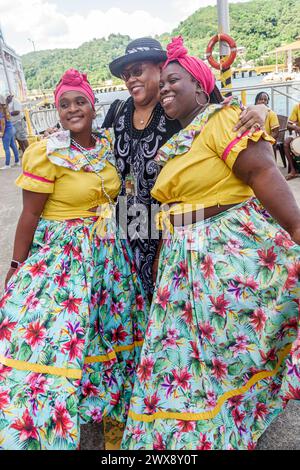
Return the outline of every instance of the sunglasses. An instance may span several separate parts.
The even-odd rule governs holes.
[[[131,76],[132,77],[139,77],[143,74],[144,70],[143,64],[136,64],[130,68],[123,71],[121,75],[121,77],[125,82],[129,80]]]

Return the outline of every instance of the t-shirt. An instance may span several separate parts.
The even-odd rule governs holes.
[[[296,124],[300,125],[300,104],[296,104],[293,109],[291,114],[289,118],[289,122],[298,123]]]
[[[22,112],[23,109],[21,104],[17,99],[13,98],[11,102],[9,103],[8,108],[10,113],[14,112],[15,111],[20,111],[20,113],[18,115],[14,116],[11,115],[11,121],[13,124],[21,120],[24,116]]]
[[[265,123],[265,128],[266,132],[270,135],[272,135],[272,130],[280,127],[280,126],[277,114],[272,110],[270,110],[267,116]]]

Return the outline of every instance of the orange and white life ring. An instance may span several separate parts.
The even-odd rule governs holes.
[[[212,67],[218,70],[225,70],[230,68],[236,57],[237,53],[237,47],[236,43],[233,38],[226,34],[215,34],[209,42],[206,51],[206,57],[208,61]],[[214,47],[216,43],[221,41],[228,44],[230,49],[230,55],[224,60],[221,59],[221,62],[219,63],[214,59],[212,54]]]

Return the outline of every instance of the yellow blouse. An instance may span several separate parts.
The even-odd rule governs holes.
[[[65,220],[69,219],[90,217],[96,214],[88,210],[108,202],[103,190],[100,174],[103,180],[106,193],[114,200],[118,194],[120,189],[120,181],[115,167],[105,159],[103,167],[98,173],[90,171],[84,171],[81,167],[78,171],[52,163],[47,155],[47,139],[32,144],[25,152],[22,160],[23,172],[16,180],[16,184],[23,189],[34,192],[41,193],[48,193],[49,197],[45,205],[42,215],[43,218],[51,220]],[[59,151],[55,154],[59,157]]]
[[[280,127],[280,126],[277,114],[272,110],[271,109],[268,113],[265,123],[265,129],[268,135],[271,135],[272,130]]]
[[[272,143],[275,141],[263,131],[258,131],[251,138],[248,131],[240,139],[233,130],[241,111],[237,106],[228,105],[216,111],[207,119],[203,117],[200,123],[201,131],[188,145],[188,137],[185,141],[189,147],[185,153],[180,152],[183,134],[188,135],[189,126],[171,139],[160,151],[164,155],[162,159],[158,153],[157,162],[165,158],[164,149],[169,153],[169,159],[161,171],[151,192],[152,196],[163,204],[181,203],[173,206],[169,212],[175,214],[189,212],[193,209],[197,209],[220,205],[238,204],[253,196],[253,191],[249,186],[235,176],[232,170],[234,164],[240,152],[247,148],[249,140],[257,141],[262,137]],[[209,110],[205,114],[209,115],[213,111]],[[172,157],[172,147],[176,155]],[[191,129],[195,128],[192,122]]]

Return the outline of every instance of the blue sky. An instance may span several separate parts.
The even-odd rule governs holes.
[[[171,31],[178,23],[186,18],[200,7],[217,4],[217,0],[25,0],[0,0],[1,6],[1,25],[6,42],[15,49],[17,53],[22,54],[33,50],[33,40],[36,50],[71,47],[77,47],[84,42],[95,38],[106,37],[112,33],[118,33],[127,34],[133,38],[149,35],[153,35]],[[243,1],[248,0],[232,0],[232,2]]]

